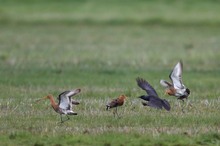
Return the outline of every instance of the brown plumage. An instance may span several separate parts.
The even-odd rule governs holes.
[[[51,105],[55,111],[56,112],[60,114],[61,119],[61,123],[65,122],[65,121],[69,120],[68,114],[69,115],[77,115],[77,113],[72,110],[72,105],[77,105],[80,103],[78,102],[73,100],[71,97],[81,92],[81,89],[76,89],[74,90],[66,91],[62,93],[58,96],[59,103],[57,104],[54,99],[52,95],[48,95],[36,101],[38,102],[42,100],[43,99],[49,99],[51,104]],[[63,122],[62,115],[66,115],[67,117],[68,118],[64,121]]]
[[[117,107],[119,106],[122,106],[124,104],[125,100],[127,97],[124,95],[120,95],[119,97],[113,100],[106,105],[106,110],[108,110],[112,108],[115,108],[115,111],[113,113],[115,117],[115,115],[116,113],[119,118],[117,111]]]

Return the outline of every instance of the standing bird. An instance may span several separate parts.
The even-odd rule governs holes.
[[[161,85],[166,88],[165,93],[171,96],[176,96],[178,100],[179,99],[182,100],[184,102],[185,97],[187,99],[190,94],[190,90],[184,86],[183,82],[182,81],[182,75],[183,65],[182,61],[180,61],[175,65],[174,69],[171,72],[169,76],[170,80],[171,78],[172,83],[168,82],[169,81],[161,80],[160,83]]]
[[[148,106],[159,109],[165,108],[168,111],[170,111],[170,105],[168,101],[164,99],[160,99],[154,88],[145,80],[141,78],[137,78],[136,81],[137,81],[137,85],[142,89],[146,91],[148,95],[143,95],[138,97],[146,101],[148,101],[147,103],[143,102],[141,103],[145,106]]]
[[[58,97],[59,103],[57,104],[54,99],[52,95],[48,95],[36,101],[38,102],[44,99],[49,99],[51,103],[51,105],[55,111],[56,112],[60,114],[61,122],[62,123],[68,120],[69,120],[68,114],[69,115],[77,115],[77,113],[72,110],[72,105],[77,105],[80,103],[78,102],[73,100],[71,97],[81,92],[81,89],[74,89],[76,90],[65,91],[61,93]],[[65,120],[62,119],[62,116],[63,114],[67,116],[67,119]]]
[[[112,108],[115,108],[115,111],[113,113],[115,118],[115,113],[119,118],[119,116],[117,112],[117,108],[118,106],[122,106],[124,104],[125,100],[127,97],[124,95],[120,95],[118,98],[113,100],[107,104],[106,105],[106,110],[108,110]]]

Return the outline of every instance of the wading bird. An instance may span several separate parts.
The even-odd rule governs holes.
[[[115,118],[115,114],[119,117],[117,110],[118,105],[119,106],[122,106],[124,104],[125,100],[127,97],[124,95],[120,95],[118,98],[113,100],[106,105],[106,110],[108,110],[112,108],[116,108],[115,109],[113,112]]]
[[[148,106],[159,109],[165,108],[168,111],[170,111],[170,105],[168,101],[164,99],[160,99],[154,88],[145,80],[141,78],[138,77],[136,80],[137,81],[137,85],[142,89],[146,91],[148,95],[143,95],[138,97],[146,101],[149,101],[147,102],[143,102],[141,103],[145,106]]]
[[[65,91],[61,93],[58,97],[59,103],[57,104],[54,99],[52,95],[48,95],[36,101],[38,102],[44,99],[49,99],[51,103],[51,105],[55,111],[56,112],[60,114],[61,122],[62,123],[68,120],[69,120],[68,114],[69,115],[77,115],[77,113],[72,110],[72,105],[77,105],[80,103],[78,102],[73,100],[71,97],[81,92],[81,89],[74,89],[76,90]],[[62,119],[62,115],[66,115],[67,117],[67,119],[65,120]]]
[[[165,93],[171,96],[175,96],[176,97],[184,102],[185,97],[187,99],[190,94],[190,90],[184,86],[184,85],[182,81],[182,75],[183,65],[182,61],[179,61],[175,66],[173,70],[171,72],[169,76],[170,80],[171,78],[172,83],[168,82],[169,81],[161,80],[160,83],[161,85],[166,88]]]

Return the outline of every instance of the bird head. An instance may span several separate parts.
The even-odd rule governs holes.
[[[49,99],[52,98],[52,94],[51,96],[50,94],[40,99],[36,100],[36,102],[38,102],[45,99]]]
[[[189,96],[190,95],[190,91],[187,87],[185,92],[186,96]]]

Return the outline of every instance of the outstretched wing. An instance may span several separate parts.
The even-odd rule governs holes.
[[[136,80],[137,81],[137,85],[141,88],[146,91],[149,96],[153,96],[158,97],[158,95],[155,90],[147,81],[143,79],[138,77]]]
[[[160,80],[160,84],[164,87],[168,88],[173,86],[172,83],[169,82],[164,80]]]
[[[172,71],[169,76],[172,81],[173,85],[175,89],[180,89],[184,88],[184,86],[182,82],[182,75],[183,65],[182,61],[179,61],[175,66],[173,70]]]
[[[72,106],[71,101],[71,97],[69,97],[67,96],[70,91],[65,91],[59,95],[58,97],[59,103],[59,107],[62,108],[60,109],[71,110]]]
[[[79,89],[74,89],[76,90],[65,91],[61,93],[58,97],[59,103],[59,107],[63,109],[70,110],[72,110],[72,101],[71,97],[79,93],[80,93],[81,90]]]

